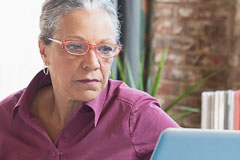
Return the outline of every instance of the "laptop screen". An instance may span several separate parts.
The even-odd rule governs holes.
[[[173,128],[169,128],[164,131],[161,135],[153,153],[151,160],[236,160],[240,159],[240,131],[225,130],[223,131],[212,130],[200,129],[193,129]]]

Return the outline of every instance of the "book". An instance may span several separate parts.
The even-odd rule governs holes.
[[[214,123],[215,117],[214,119],[215,111],[215,104],[214,106],[215,102],[215,93],[213,92],[211,92],[209,96],[210,96],[209,99],[210,108],[209,106],[210,110],[210,129],[214,129]]]
[[[216,91],[214,95],[214,106],[213,104],[214,108],[214,116],[213,114],[214,118],[212,119],[214,119],[213,128],[214,129],[218,130],[219,128],[219,97],[220,99],[219,95],[220,97],[219,91]]]
[[[210,112],[209,97],[209,92],[202,92],[202,96],[201,111],[201,128],[205,129],[209,129],[210,127]]]
[[[228,125],[227,124],[227,129],[232,130],[234,129],[234,97],[235,91],[231,90],[228,90],[227,93],[227,100],[226,104],[227,108],[227,115],[228,113],[227,117],[227,121]]]
[[[201,120],[201,128],[205,129],[226,130],[226,129],[231,130],[240,130],[240,90],[236,91],[231,90],[227,90],[227,91],[203,92],[202,91]]]
[[[234,101],[234,130],[240,130],[240,107],[239,109],[240,105],[239,106],[240,97],[239,99],[240,94],[240,90],[239,90],[235,92]]]
[[[226,109],[225,102],[225,92],[223,91],[217,91],[218,95],[218,128],[219,130],[223,130],[225,126],[224,127],[225,118],[226,120],[225,113],[225,107]]]

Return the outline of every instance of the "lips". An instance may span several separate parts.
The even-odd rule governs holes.
[[[76,80],[79,82],[84,83],[88,83],[101,82],[99,80],[95,79],[82,79],[80,80]]]

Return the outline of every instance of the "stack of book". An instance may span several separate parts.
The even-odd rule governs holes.
[[[201,124],[201,128],[206,129],[212,129],[221,130],[225,129],[232,130],[240,130],[240,90],[238,91],[229,90],[227,91],[203,92],[202,95],[202,101]]]

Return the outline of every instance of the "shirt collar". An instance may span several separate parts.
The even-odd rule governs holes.
[[[23,93],[17,103],[13,108],[11,118],[10,125],[13,120],[17,112],[21,112],[19,114],[23,115],[24,117],[29,118],[30,116],[30,112],[29,108],[32,102],[34,97],[37,92],[37,90],[47,85],[51,84],[51,80],[50,75],[45,75],[41,70],[32,80],[26,89],[23,90]]]
[[[92,108],[95,114],[95,118],[94,122],[95,128],[99,120],[100,116],[101,113],[103,108],[107,93],[108,89],[108,84],[102,92],[101,92],[97,98],[91,101],[86,102],[85,105],[86,105]]]
[[[38,89],[51,84],[51,79],[49,74],[47,75],[45,75],[41,70],[33,79],[28,86],[24,91],[18,102],[14,107],[12,111],[10,125],[13,120],[17,112],[19,111],[21,115],[25,117],[25,118],[29,118],[31,117],[29,108]],[[106,97],[108,89],[108,84],[102,92],[101,92],[97,98],[91,101],[86,102],[85,105],[86,105],[93,109],[95,116],[94,124],[96,128],[96,126],[99,120],[103,107]]]

